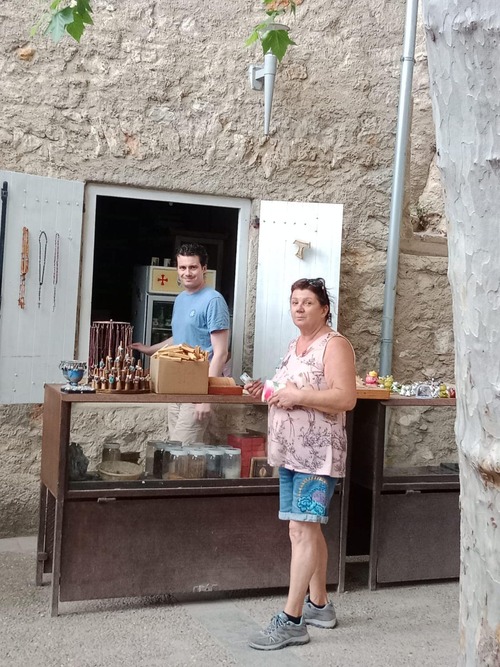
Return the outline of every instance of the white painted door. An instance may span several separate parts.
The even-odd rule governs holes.
[[[293,282],[301,278],[324,278],[332,301],[332,326],[336,328],[340,269],[343,206],[336,204],[283,202],[279,201],[262,201],[260,215],[257,287],[253,369],[253,377],[268,378],[273,376],[276,367],[288,348],[289,342],[299,334],[292,322],[289,308],[290,288]],[[302,258],[298,257],[300,246],[304,243]]]
[[[84,184],[80,182],[59,180],[11,172],[0,172],[0,182],[7,182],[8,193],[7,197],[0,312],[0,404],[43,402],[43,383],[57,383],[65,381],[58,367],[61,360],[74,358],[78,296]],[[23,245],[23,228],[27,229],[28,245],[28,270],[25,276],[24,309],[19,304],[21,276],[21,261]]]

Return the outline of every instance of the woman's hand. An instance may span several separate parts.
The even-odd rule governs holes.
[[[288,381],[285,387],[275,392],[268,402],[269,405],[274,405],[279,408],[289,410],[300,404],[301,391],[292,381]]]
[[[255,398],[260,398],[264,387],[264,385],[260,379],[244,384],[244,388],[249,394]]]

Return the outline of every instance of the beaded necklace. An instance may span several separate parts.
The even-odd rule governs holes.
[[[53,302],[52,309],[54,312],[56,305],[56,297],[57,287],[59,276],[59,258],[60,240],[60,236],[58,232],[55,235],[54,253],[53,276]]]
[[[38,299],[38,308],[42,307],[41,306],[41,292],[44,280],[46,263],[47,251],[47,234],[42,230],[39,235],[38,244],[39,242],[38,265],[38,276],[39,280]]]
[[[27,227],[23,227],[22,234],[22,249],[21,258],[20,281],[18,304],[21,309],[25,309],[25,291],[26,275],[29,269],[29,231]]]

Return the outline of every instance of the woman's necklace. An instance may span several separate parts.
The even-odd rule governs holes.
[[[25,291],[26,275],[29,269],[29,231],[27,227],[23,227],[22,234],[22,249],[21,258],[20,281],[18,304],[21,309],[25,309]]]
[[[47,234],[42,230],[39,235],[38,244],[39,242],[38,265],[38,276],[39,280],[38,299],[38,308],[42,307],[41,306],[41,292],[44,280],[47,252]]]
[[[53,276],[53,302],[52,309],[54,312],[56,305],[56,297],[57,287],[59,276],[59,263],[60,241],[60,237],[59,233],[56,233],[55,236],[54,255]]]

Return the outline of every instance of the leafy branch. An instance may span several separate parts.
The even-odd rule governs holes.
[[[276,20],[287,13],[295,15],[297,6],[301,4],[303,0],[263,0],[264,8],[266,15],[266,19],[254,27],[253,31],[245,43],[247,47],[259,40],[262,46],[264,55],[267,53],[271,53],[277,57],[280,62],[284,56],[289,46],[297,44],[290,37],[288,33],[288,27],[280,24],[276,24]]]
[[[92,25],[93,21],[91,16],[92,12],[91,4],[90,0],[53,0],[50,5],[49,9],[33,27],[30,34],[32,37],[37,33],[49,34],[54,42],[58,42],[67,32],[75,41],[79,42],[84,32],[86,25]]]

